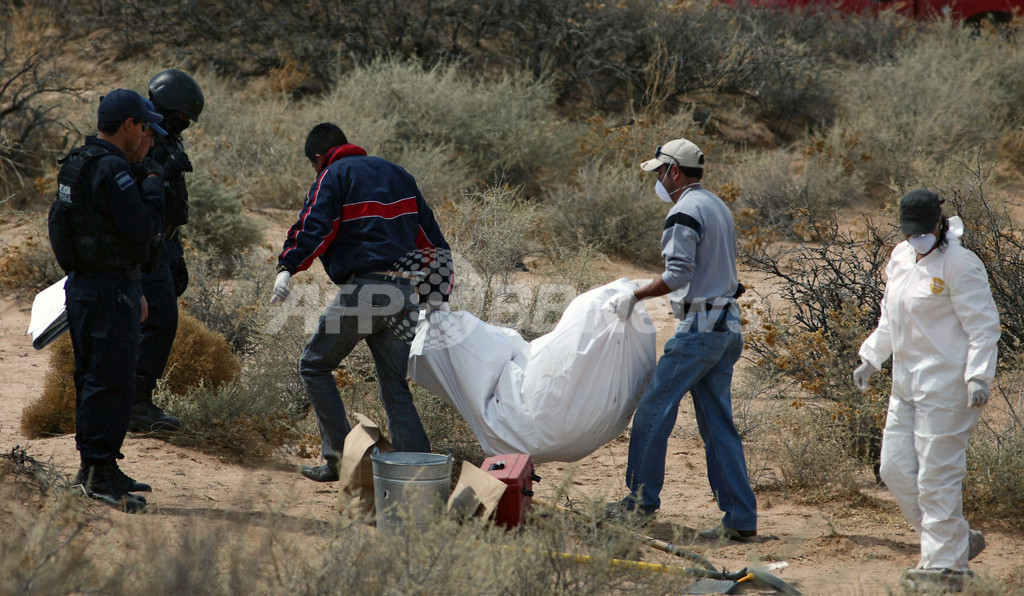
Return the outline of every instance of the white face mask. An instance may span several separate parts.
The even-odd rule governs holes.
[[[922,255],[929,253],[933,248],[937,242],[937,238],[934,234],[929,233],[909,237],[908,241],[915,250],[918,253]]]
[[[667,203],[674,203],[668,191],[659,178],[656,182],[655,189],[656,194],[659,199]]]

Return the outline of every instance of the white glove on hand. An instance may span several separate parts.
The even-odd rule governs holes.
[[[856,387],[863,392],[867,391],[869,387],[869,380],[872,374],[877,371],[869,362],[863,362],[853,371],[853,382]]]
[[[272,304],[285,301],[290,294],[290,290],[288,286],[291,277],[291,273],[287,271],[281,271],[277,276],[274,285],[270,302]]]
[[[990,396],[990,391],[988,385],[983,381],[976,379],[971,379],[968,383],[968,403],[969,407],[974,407],[979,408],[986,405]]]
[[[443,301],[438,304],[433,304],[429,301],[425,303],[425,313],[428,317],[432,312],[450,312],[449,302]]]
[[[622,321],[626,321],[631,315],[638,300],[634,293],[632,291],[619,294],[613,297],[609,300],[608,305],[618,316]]]

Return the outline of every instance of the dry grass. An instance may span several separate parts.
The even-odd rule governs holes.
[[[110,35],[82,50],[97,63],[112,65],[108,78],[82,101],[67,93],[46,98],[62,114],[60,125],[83,134],[92,131],[96,94],[118,85],[139,90],[156,70],[175,65],[193,73],[207,94],[207,110],[185,135],[196,171],[190,178],[195,220],[187,227],[193,283],[185,297],[188,312],[225,338],[208,345],[211,357],[194,345],[172,365],[156,399],[184,420],[187,431],[170,440],[221,454],[264,457],[284,448],[315,456],[316,440],[295,366],[305,340],[327,289],[319,270],[305,279],[311,304],[284,323],[265,305],[274,271],[248,209],[298,206],[313,177],[301,145],[311,125],[331,119],[369,152],[400,162],[416,177],[481,292],[456,288],[453,304],[535,336],[557,308],[538,316],[539,288],[520,285],[520,261],[572,295],[602,281],[587,269],[602,251],[639,263],[656,265],[662,212],[637,164],[664,142],[684,135],[709,155],[707,184],[733,207],[747,253],[794,290],[771,298],[787,308],[760,313],[746,338],[759,367],[737,390],[738,422],[751,449],[751,474],[760,490],[779,487],[793,500],[858,502],[876,452],[885,374],[865,397],[848,382],[856,348],[875,318],[889,229],[880,224],[867,235],[844,236],[846,212],[875,212],[913,184],[971,189],[977,176],[947,173],[964,163],[998,164],[987,184],[1019,185],[1024,48],[1018,28],[977,35],[946,24],[916,25],[894,17],[837,19],[831,14],[711,10],[708,6],[640,0],[619,4],[528,2],[490,5],[357,2],[344,7],[372,18],[348,22],[331,6],[314,22],[290,4],[260,1],[244,14],[212,8],[207,24],[165,3],[99,1],[97,7],[174,35],[152,45],[145,27],[97,33],[92,13],[19,21],[18,35]],[[541,516],[522,534],[496,533],[485,527],[442,524],[404,540],[379,539],[363,525],[339,521],[301,535],[275,531],[273,511],[254,524],[189,524],[160,541],[145,539],[116,566],[98,564],[108,553],[87,542],[63,502],[57,499],[22,519],[0,543],[0,592],[326,592],[345,584],[380,593],[553,593],[680,592],[674,581],[570,564],[547,551],[586,552],[600,560],[636,551],[636,544],[589,525]],[[1018,520],[1022,459],[1015,358],[1000,367],[1000,406],[974,436],[965,505],[975,515]],[[0,202],[27,192],[36,206],[52,198],[52,138],[39,148],[13,144],[5,121],[0,140]],[[43,398],[25,409],[25,434],[73,432],[70,342],[55,342]],[[1001,240],[1003,253],[983,253],[996,272],[1010,351],[1019,350],[1017,233],[997,210],[980,231],[1003,230],[1006,235],[975,235],[979,255]],[[40,234],[31,241],[3,247],[0,280],[6,291],[27,293],[59,278]],[[483,453],[452,407],[414,387],[415,401],[436,448],[475,463]],[[357,349],[337,373],[346,407],[384,423],[370,355]],[[46,15],[25,3],[0,5],[0,17]],[[327,28],[331,35],[289,35],[281,32],[296,26]],[[35,159],[28,171],[9,157],[25,148]],[[432,29],[412,25],[410,14],[436,16]],[[485,577],[481,569],[508,568],[507,577]],[[976,590],[999,594],[997,581]],[[288,48],[296,38],[316,41]]]
[[[199,386],[217,387],[234,379],[239,374],[240,364],[221,335],[212,332],[186,313],[179,313],[179,327],[172,349],[163,386],[173,393],[185,393]],[[28,439],[75,432],[75,391],[74,378],[75,364],[70,334],[66,333],[49,345],[50,355],[49,365],[45,374],[42,394],[22,410],[21,431]]]

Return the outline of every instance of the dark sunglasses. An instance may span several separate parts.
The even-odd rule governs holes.
[[[658,146],[656,150],[655,157],[656,159],[663,155],[671,160],[678,167],[682,167],[678,160],[673,156],[662,151],[662,146]]]

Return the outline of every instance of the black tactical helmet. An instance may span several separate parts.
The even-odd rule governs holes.
[[[175,69],[167,69],[158,73],[150,79],[149,84],[150,97],[159,108],[178,111],[183,113],[193,121],[198,121],[198,118],[204,107],[205,101],[203,93],[200,87],[192,77],[183,71]]]

